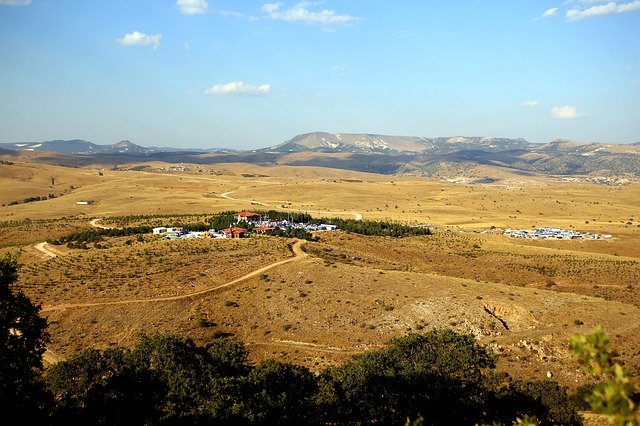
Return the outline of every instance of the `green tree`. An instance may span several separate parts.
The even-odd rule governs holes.
[[[0,260],[0,405],[5,413],[12,413],[26,419],[35,418],[46,415],[48,396],[41,380],[41,375],[43,368],[42,360],[49,338],[47,331],[47,320],[39,316],[40,306],[34,305],[24,293],[14,286],[18,277],[16,257],[6,256]]]
[[[482,407],[487,397],[483,384],[484,370],[495,366],[494,358],[478,345],[472,336],[459,334],[449,330],[434,330],[424,334],[412,334],[391,340],[387,348],[362,354],[341,366],[326,371],[321,378],[320,384],[319,403],[330,422],[347,423],[364,422],[379,422],[387,424],[402,424],[409,418],[413,419],[422,416],[429,424],[470,424],[482,418]]]
[[[57,403],[53,417],[55,424],[82,424],[115,425],[143,424],[147,422],[157,423],[161,415],[159,401],[165,390],[160,381],[155,381],[148,369],[138,367],[130,350],[114,347],[103,352],[93,349],[88,349],[65,361],[56,364],[48,370],[47,378],[51,389],[55,394]]]
[[[587,398],[592,410],[596,413],[607,415],[610,422],[622,426],[636,426],[640,424],[640,414],[637,406],[630,396],[639,391],[637,385],[632,383],[628,371],[616,360],[616,354],[608,348],[609,337],[600,327],[596,327],[590,334],[572,336],[569,343],[570,349],[574,357],[582,363],[584,369],[587,373],[604,379],[594,389],[592,394]]]
[[[314,398],[317,388],[317,381],[310,371],[303,367],[278,362],[274,360],[266,360],[253,367],[244,382],[243,391],[243,417],[248,421],[254,424],[273,425],[290,425],[313,424],[317,419],[314,414]]]

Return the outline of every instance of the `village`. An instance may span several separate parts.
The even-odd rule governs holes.
[[[218,230],[214,229],[210,229],[206,231],[189,231],[185,230],[181,227],[156,227],[152,229],[153,234],[160,235],[167,240],[178,239],[209,238],[223,239],[230,238],[247,238],[251,233],[262,234],[267,234],[277,229],[288,229],[286,228],[301,229],[307,231],[330,231],[338,229],[336,225],[326,224],[322,224],[318,225],[306,223],[297,223],[292,220],[281,220],[277,221],[263,218],[261,214],[246,211],[235,214],[233,222],[226,228]]]
[[[512,238],[520,238],[546,240],[552,239],[561,240],[610,240],[614,237],[608,234],[601,234],[562,229],[557,227],[544,227],[540,228],[534,228],[533,230],[517,229],[508,229],[504,230],[503,234]]]

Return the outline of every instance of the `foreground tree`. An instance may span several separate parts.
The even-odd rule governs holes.
[[[408,418],[414,419],[421,416],[430,424],[472,424],[482,418],[482,408],[486,400],[486,392],[484,386],[484,370],[495,366],[493,357],[476,344],[472,336],[458,334],[450,330],[435,330],[425,334],[414,334],[391,340],[388,348],[365,353],[338,367],[326,371],[321,378],[319,399],[325,415],[330,421],[340,424],[367,423],[402,424]]]
[[[595,388],[592,393],[587,399],[593,412],[607,415],[610,422],[622,426],[636,426],[640,424],[640,413],[637,405],[631,397],[640,390],[632,381],[629,374],[616,359],[615,354],[608,348],[609,336],[598,326],[588,335],[575,335],[570,340],[570,348],[574,356],[582,363],[584,370],[588,373],[603,379]]]
[[[48,325],[46,319],[39,316],[40,306],[34,305],[24,293],[15,287],[17,276],[17,265],[15,257],[5,257],[0,260],[0,405],[5,413],[12,413],[26,419],[38,418],[46,415],[46,410],[49,399],[41,380],[43,367],[42,359],[49,337],[46,330]]]

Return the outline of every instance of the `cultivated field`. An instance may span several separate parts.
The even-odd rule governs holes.
[[[629,367],[638,370],[640,359],[640,185],[609,186],[512,175],[500,170],[501,180],[491,185],[468,185],[404,176],[385,176],[328,169],[231,164],[183,165],[181,170],[162,163],[124,166],[118,170],[49,166],[26,157],[0,167],[0,252],[20,254],[20,285],[29,297],[43,305],[43,314],[50,318],[51,353],[65,358],[86,347],[135,344],[138,333],[180,333],[204,342],[222,334],[234,333],[248,344],[253,360],[272,357],[320,369],[366,349],[383,345],[390,337],[434,327],[448,327],[470,333],[501,355],[500,366],[514,375],[543,379],[551,372],[555,380],[572,387],[587,380],[567,351],[567,337],[602,324]],[[435,235],[403,238],[367,237],[341,232],[320,232],[318,242],[304,242],[304,255],[291,249],[296,241],[272,237],[254,237],[242,240],[164,240],[151,236],[113,238],[85,251],[53,245],[56,257],[37,250],[33,245],[74,231],[91,228],[90,219],[100,217],[105,226],[170,223],[190,215],[196,220],[224,210],[272,210],[309,212],[313,215],[397,221],[431,226]],[[484,231],[493,228],[530,228],[534,226],[552,226],[614,235],[613,241],[537,241],[512,239]],[[11,205],[5,204],[51,193],[55,198]],[[77,205],[79,200],[94,200],[92,205]],[[262,272],[236,280],[263,267]]]

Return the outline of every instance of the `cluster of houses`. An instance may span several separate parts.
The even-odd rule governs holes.
[[[252,229],[254,233],[264,234],[277,228],[297,228],[304,229],[308,231],[333,230],[338,228],[334,225],[324,224],[316,225],[301,223],[297,223],[288,220],[274,221],[267,219],[263,219],[260,214],[249,212],[241,212],[234,215],[234,220],[235,226],[231,225],[227,228],[219,230],[211,229],[207,231],[187,231],[179,227],[157,227],[153,228],[153,234],[162,235],[164,239],[213,238],[246,238],[249,234],[249,230],[241,225],[247,226],[252,225]]]
[[[504,235],[514,238],[540,239],[549,240],[547,239],[563,240],[606,239],[612,239],[612,236],[607,234],[600,234],[587,232],[583,233],[575,230],[567,230],[556,227],[544,227],[540,228],[534,228],[533,230],[515,229],[507,229],[504,231]]]

